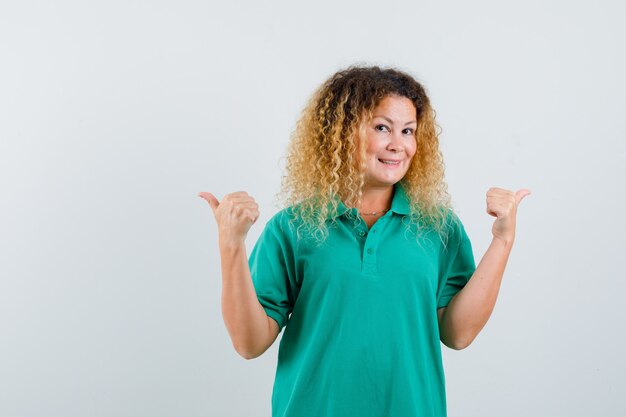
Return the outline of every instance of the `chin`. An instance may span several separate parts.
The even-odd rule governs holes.
[[[394,185],[399,182],[403,178],[401,177],[397,178],[392,178],[394,179],[386,178],[379,178],[373,179],[369,181],[366,180],[366,184],[368,182],[373,185],[386,186],[390,186]]]

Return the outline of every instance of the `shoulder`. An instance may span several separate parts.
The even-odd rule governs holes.
[[[280,210],[270,217],[265,226],[265,231],[270,233],[283,240],[293,240],[295,235],[295,230],[293,206],[288,207]]]

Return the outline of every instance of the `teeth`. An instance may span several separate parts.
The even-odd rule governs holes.
[[[380,161],[386,164],[399,164],[399,161],[395,161],[397,162],[383,160],[381,159]]]

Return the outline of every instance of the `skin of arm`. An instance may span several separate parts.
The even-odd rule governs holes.
[[[530,190],[522,189],[515,192],[501,188],[491,187],[487,193],[487,213],[496,218],[492,228],[493,238],[491,243],[465,287],[454,296],[446,307],[437,310],[439,324],[440,338],[443,343],[450,348],[457,350],[463,349],[470,345],[487,322],[494,308],[504,272],[515,238],[515,232],[517,209],[520,202],[525,196],[530,194]]]
[[[225,195],[221,203],[211,192],[201,192],[197,195],[206,200],[210,206],[218,224],[222,277],[222,298],[221,303],[223,319],[235,350],[246,359],[256,358],[266,351],[274,342],[279,332],[279,327],[275,320],[267,315],[264,309],[258,300],[251,276],[245,244],[245,238],[250,227],[255,223],[259,216],[258,205],[246,191],[239,191]]]
[[[438,309],[439,325],[441,340],[447,347],[457,350],[463,349],[469,346],[487,322],[494,308],[505,268],[513,243],[506,243],[494,238],[466,286],[453,297],[447,307]]]
[[[258,300],[252,280],[247,258],[245,245],[242,241],[232,244],[220,244],[223,285],[222,286],[222,313],[225,324],[236,351],[245,359],[253,359],[264,353],[274,342],[279,332],[278,324],[272,318],[267,315]]]

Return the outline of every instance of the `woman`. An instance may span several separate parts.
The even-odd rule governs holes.
[[[476,268],[471,243],[459,218],[453,212],[444,179],[444,163],[439,148],[434,112],[423,87],[410,74],[391,68],[351,66],[336,73],[318,88],[305,108],[290,143],[283,193],[287,196],[287,206],[269,220],[247,260],[244,242],[248,230],[260,215],[254,199],[243,191],[226,195],[220,203],[211,193],[199,193],[210,205],[218,223],[223,282],[222,313],[236,352],[246,358],[256,358],[269,348],[283,327],[272,399],[273,416],[446,416],[445,382],[441,354],[441,343],[458,350],[469,346],[491,315],[515,234],[516,207],[529,190],[511,191],[492,187],[487,193],[487,212],[495,218],[492,243]]]

